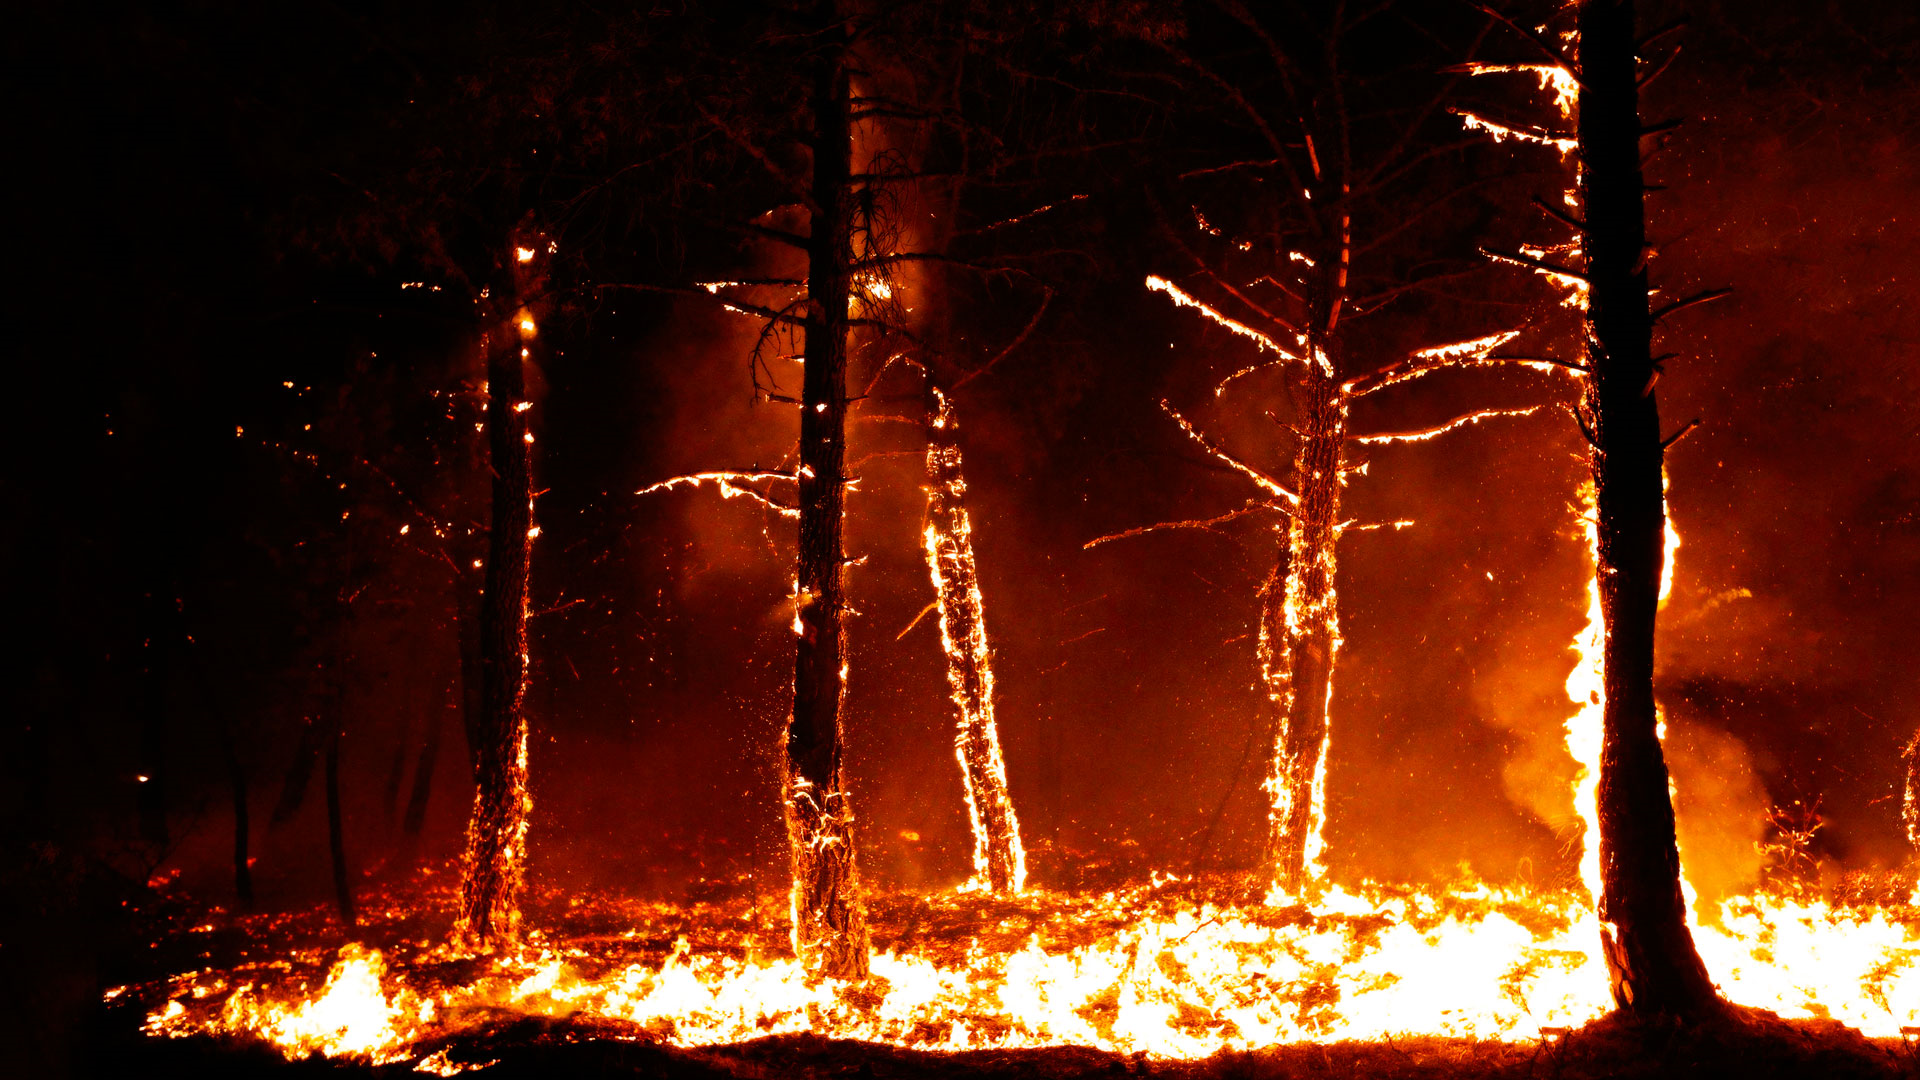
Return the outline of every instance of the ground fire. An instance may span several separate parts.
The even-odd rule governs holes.
[[[499,1074],[850,1075],[1909,1076],[1920,1065],[1920,695],[1910,622],[1920,591],[1920,385],[1915,379],[1920,17],[1863,3],[1688,12],[1663,0],[1045,2],[1027,12],[942,0],[772,0],[720,10],[487,4],[463,13],[227,10],[155,14],[97,33],[36,14],[68,101],[29,134],[55,178],[42,193],[87,243],[48,243],[60,333],[30,328],[26,430],[93,469],[86,485],[28,476],[21,518],[45,525],[17,559],[37,628],[10,740],[0,965],[30,1070]]]

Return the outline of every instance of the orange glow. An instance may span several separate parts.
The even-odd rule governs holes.
[[[692,908],[570,897],[565,909],[626,933],[570,939],[535,929],[518,950],[492,958],[459,985],[435,977],[455,954],[411,940],[405,907],[388,911],[390,945],[383,951],[357,946],[237,969],[193,972],[153,986],[114,988],[109,999],[135,992],[148,1006],[147,1031],[164,1036],[218,1034],[263,1040],[294,1060],[310,1053],[376,1062],[421,1062],[433,1040],[461,1031],[476,1017],[531,1017],[596,1023],[603,1035],[699,1047],[794,1031],[938,1050],[1080,1045],[1165,1059],[1199,1059],[1224,1049],[1414,1034],[1517,1040],[1595,1019],[1609,1008],[1586,905],[1574,896],[1506,890],[1468,881],[1438,892],[1381,886],[1329,889],[1311,909],[1224,904],[1208,896],[1207,883],[1157,874],[1153,883],[1111,892],[1071,894],[1030,889],[1012,900],[952,890],[897,905],[961,933],[903,948],[888,943],[908,926],[875,918],[874,980],[855,995],[833,979],[810,984],[792,955],[763,944],[783,936],[772,909],[761,911],[750,901]],[[1746,898],[1727,904],[1723,926],[1696,930],[1700,949],[1731,999],[1795,1017],[1828,1016],[1882,1038],[1920,1022],[1920,912],[1893,907],[1849,909],[1809,902]]]

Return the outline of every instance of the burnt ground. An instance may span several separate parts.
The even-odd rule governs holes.
[[[1698,1077],[1920,1079],[1920,1034],[1903,1039],[1869,1039],[1834,1021],[1780,1019],[1769,1013],[1740,1009],[1709,1025],[1635,1025],[1613,1017],[1543,1039],[1510,1042],[1429,1037],[1287,1045],[1190,1061],[1159,1060],[1080,1047],[939,1052],[807,1035],[780,1035],[724,1046],[685,1049],[650,1039],[645,1031],[612,1022],[502,1014],[464,1026],[420,1052],[442,1051],[452,1063],[489,1066],[468,1074],[493,1080],[535,1077],[773,1078],[1152,1077],[1185,1080],[1566,1080]],[[0,1076],[199,1077],[413,1077],[410,1062],[385,1066],[319,1058],[290,1063],[273,1046],[227,1038],[154,1039],[140,1030],[151,1002],[132,993],[107,1004],[94,995],[67,1058],[43,1069],[27,1039],[0,1038]],[[113,981],[132,981],[238,959],[258,949],[289,956],[312,944],[320,977],[339,933],[326,910],[220,919],[184,896],[120,908],[129,915]],[[608,920],[649,929],[625,945],[656,961],[689,915],[673,906],[564,902],[545,896],[542,919],[572,937],[591,936]],[[404,903],[398,897],[445,885],[423,877],[394,893],[370,892],[369,912],[389,912],[393,926],[360,928],[396,951],[405,938],[443,935],[446,927],[420,921],[447,905]],[[908,911],[877,904],[880,925],[905,925],[920,948],[950,947],[980,924],[923,898]],[[1185,903],[1232,896],[1236,881],[1224,878],[1175,884],[1141,903]],[[24,1020],[59,987],[39,979],[11,1020]],[[54,933],[42,937],[64,957],[80,939]],[[1023,927],[1017,904],[988,919]],[[740,934],[784,937],[745,918]]]
[[[1595,1078],[1701,1078],[1910,1080],[1920,1076],[1920,1040],[1870,1040],[1834,1022],[1780,1020],[1768,1014],[1745,1013],[1702,1026],[1640,1025],[1609,1018],[1549,1039],[1514,1043],[1436,1038],[1293,1045],[1242,1053],[1225,1052],[1199,1061],[1163,1061],[1075,1047],[1000,1051],[930,1052],[806,1035],[776,1036],[728,1046],[689,1049],[609,1037],[609,1032],[576,1022],[522,1021],[466,1034],[445,1048],[449,1062],[490,1066],[469,1074],[489,1080],[559,1077],[855,1080],[1042,1077],[1047,1078],[1143,1077],[1188,1080],[1588,1080]],[[421,1075],[405,1063],[383,1067],[317,1058],[290,1063],[269,1047],[204,1038],[172,1040],[146,1038],[137,1032],[138,1015],[126,1010],[102,1012],[83,1067],[93,1076],[188,1076],[217,1080],[264,1077],[398,1078]]]

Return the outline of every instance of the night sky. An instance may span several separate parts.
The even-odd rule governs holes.
[[[437,148],[461,163],[460,109],[407,114],[515,49],[536,54],[574,29],[520,38],[491,10],[211,4],[22,13],[12,36],[11,371],[4,559],[17,615],[1,809],[14,855],[138,886],[156,870],[215,898],[229,888],[226,731],[251,785],[261,904],[296,906],[326,895],[325,824],[317,782],[285,822],[268,823],[306,722],[330,709],[342,717],[350,862],[369,874],[405,863],[390,794],[434,722],[445,734],[423,847],[430,859],[454,854],[468,799],[451,598],[475,585],[485,487],[469,433],[477,351],[457,300],[403,283],[441,281],[431,258],[336,223],[380,163]],[[1643,101],[1644,118],[1688,117],[1650,167],[1654,279],[1674,297],[1726,284],[1732,297],[1676,316],[1658,334],[1665,424],[1702,423],[1669,452],[1671,517],[1682,537],[1674,594],[1661,623],[1659,684],[1689,858],[1710,889],[1752,882],[1767,808],[1819,800],[1828,873],[1892,867],[1909,857],[1898,824],[1899,749],[1920,724],[1920,216],[1920,16],[1891,3],[1694,3],[1683,54]],[[1277,538],[1257,521],[1082,547],[1131,526],[1232,510],[1248,493],[1200,457],[1157,406],[1165,397],[1249,453],[1262,452],[1259,385],[1213,402],[1211,384],[1252,359],[1242,343],[1144,289],[1145,274],[1170,269],[1137,183],[1156,156],[1192,153],[1179,92],[1139,76],[1142,50],[1097,49],[1064,30],[1058,75],[1163,95],[1087,110],[1129,142],[1111,157],[1028,170],[996,196],[1010,207],[1087,194],[1046,228],[1071,253],[1035,264],[1059,294],[1031,337],[958,399],[1009,779],[1042,885],[1253,865],[1262,836],[1254,623]],[[757,325],[696,299],[597,291],[553,321],[538,392],[531,717],[535,883],[680,897],[750,879],[764,893],[784,888],[775,741],[790,689],[791,526],[711,490],[632,494],[681,471],[778,463],[795,439],[791,411],[754,398],[747,360]],[[1357,517],[1417,523],[1344,540],[1330,783],[1330,864],[1340,879],[1569,882],[1578,850],[1559,732],[1588,571],[1570,508],[1586,467],[1569,418],[1551,411],[1375,453],[1348,494]],[[935,620],[907,627],[932,598],[918,541],[923,499],[912,427],[875,421],[853,426],[860,488],[850,501],[850,763],[866,871],[881,883],[937,889],[965,878],[969,844]],[[594,225],[575,277],[627,281],[753,260],[693,249],[674,214],[718,195],[693,181]],[[1434,422],[1471,403],[1568,399],[1569,379],[1465,376],[1379,408],[1378,424]],[[1034,291],[1010,285],[954,305],[984,354],[1011,340],[1034,309]],[[162,726],[169,845],[143,843],[136,814],[142,733]],[[1471,336],[1500,314],[1490,284],[1469,303],[1431,306],[1432,341]],[[1518,178],[1479,205],[1493,234],[1539,228],[1523,197],[1551,181]],[[528,145],[577,150],[564,106],[529,127]],[[622,78],[672,80],[676,55],[656,40]],[[1487,148],[1484,162],[1551,172],[1551,151]],[[579,160],[619,167],[619,131]],[[1643,24],[1666,22],[1669,4],[1642,4]]]

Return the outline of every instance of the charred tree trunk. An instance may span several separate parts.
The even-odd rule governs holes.
[[[240,910],[251,910],[256,902],[251,874],[249,788],[246,773],[238,755],[232,732],[227,730],[224,737],[231,795],[233,820],[232,852],[235,892]]]
[[[841,709],[845,685],[843,642],[843,518],[848,307],[851,294],[850,105],[845,53],[835,50],[822,60],[813,91],[813,163],[808,282],[810,309],[805,332],[798,485],[799,504],[794,705],[786,731],[784,802],[791,852],[794,949],[810,974],[848,979],[864,978],[868,972],[868,936],[858,876],[851,804],[844,777]],[[835,22],[832,2],[823,3],[828,23]]]
[[[1916,855],[1920,855],[1920,731],[1907,745],[1903,753],[1906,769],[1902,808],[1906,835],[1910,843],[1916,850]],[[1920,882],[1916,882],[1916,895],[1920,895]]]
[[[350,876],[347,867],[340,786],[340,716],[336,715],[330,720],[331,728],[325,751],[325,778],[327,821],[331,867],[338,911],[345,926],[350,929],[357,927],[357,913],[352,894]]]
[[[1620,1009],[1639,1014],[1696,1015],[1712,1009],[1718,1001],[1686,922],[1669,780],[1658,732],[1653,686],[1655,628],[1664,557],[1663,451],[1655,396],[1645,252],[1644,188],[1640,162],[1633,5],[1631,0],[1581,0],[1578,10],[1581,81],[1578,138],[1586,216],[1588,377],[1584,406],[1594,443],[1591,458],[1597,505],[1597,571],[1604,623],[1604,728],[1597,796],[1602,880],[1599,915],[1613,998]]]
[[[994,681],[972,543],[957,422],[949,399],[929,383],[927,460],[928,502],[925,548],[936,596],[949,682],[958,716],[956,747],[974,842],[974,879],[997,893],[1019,892],[1025,885],[1025,856],[1009,792],[994,712]]]
[[[492,947],[512,941],[517,935],[530,802],[527,780],[528,727],[523,707],[528,673],[527,622],[532,520],[531,435],[525,373],[535,328],[531,312],[505,304],[496,310],[512,320],[494,318],[486,336],[488,381],[487,436],[492,478],[488,550],[479,618],[480,706],[468,725],[476,792],[468,829],[457,933],[473,946]],[[504,255],[516,278],[514,294],[523,303],[535,294],[519,265],[544,258],[544,244],[517,232]],[[532,252],[532,258],[517,258],[519,251]]]
[[[173,616],[167,609],[170,599],[157,589],[144,597],[145,637],[142,647],[141,720],[138,748],[139,771],[136,798],[141,839],[155,851],[156,858],[163,857],[171,843],[167,817],[167,778],[166,749],[168,741],[167,693],[173,645]]]
[[[239,753],[238,738],[232,718],[218,700],[206,662],[196,650],[190,650],[194,673],[205,708],[213,715],[220,738],[223,760],[229,782],[233,821],[232,854],[236,899],[241,910],[251,910],[255,900],[251,875],[249,785],[247,775]],[[184,643],[191,647],[195,640],[182,629]]]
[[[405,841],[411,849],[417,843],[423,827],[441,747],[441,740],[444,727],[443,709],[431,709],[427,718],[424,740],[416,765],[408,801],[403,815],[402,830]],[[459,702],[460,688],[456,682],[453,700]]]
[[[1299,501],[1292,511],[1285,548],[1264,589],[1259,639],[1263,679],[1278,714],[1267,782],[1269,800],[1268,856],[1272,887],[1296,896],[1316,876],[1313,865],[1319,857],[1324,813],[1325,754],[1329,736],[1329,705],[1335,656],[1340,641],[1335,593],[1335,558],[1347,406],[1339,381],[1317,362],[1308,366],[1293,474]]]

